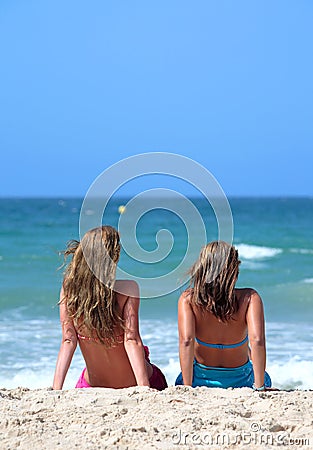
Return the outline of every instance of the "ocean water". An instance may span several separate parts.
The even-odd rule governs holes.
[[[57,302],[62,279],[62,270],[58,270],[63,261],[59,253],[70,239],[78,239],[82,199],[0,199],[0,387],[11,388],[21,386],[36,388],[51,386],[61,335],[59,323]],[[238,248],[241,261],[238,287],[254,287],[261,295],[265,304],[267,348],[267,369],[276,387],[287,389],[313,389],[313,198],[229,198],[234,226],[234,244]],[[131,242],[121,254],[120,267],[126,273],[151,280],[148,284],[151,294],[142,299],[140,313],[140,329],[144,343],[149,346],[152,361],[160,366],[167,376],[169,383],[173,384],[179,371],[177,325],[177,300],[187,281],[185,270],[198,253],[201,243],[191,239],[197,232],[183,216],[167,209],[153,208],[153,203],[137,220],[133,258],[128,254],[132,252]],[[204,221],[208,240],[216,239],[218,230],[213,210],[202,198],[192,200]],[[127,203],[126,199],[113,198],[108,204],[103,217],[103,223],[119,226],[119,205]],[[73,388],[83,367],[83,361],[78,348],[75,355],[63,388]],[[149,262],[135,257],[138,244],[144,255],[155,255]],[[166,249],[156,264],[154,257],[163,245]],[[156,234],[161,230],[170,230],[170,234]],[[169,273],[173,274],[170,280],[163,276]],[[93,210],[88,213],[92,222]],[[128,209],[122,216],[127,219]]]

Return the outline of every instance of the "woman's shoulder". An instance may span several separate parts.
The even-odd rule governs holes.
[[[235,291],[236,296],[239,301],[240,302],[249,304],[252,301],[250,300],[258,299],[256,300],[261,300],[261,298],[258,292],[253,288],[236,288]]]
[[[250,296],[256,293],[257,295],[257,291],[253,288],[247,287],[243,288],[235,288],[235,291],[236,295],[243,296]]]
[[[182,292],[179,298],[179,302],[184,303],[191,303],[192,298],[193,290],[194,289],[190,288]]]

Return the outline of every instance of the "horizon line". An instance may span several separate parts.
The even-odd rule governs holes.
[[[313,194],[246,194],[231,194],[227,195],[225,194],[226,197],[230,199],[282,199],[286,198],[295,199],[300,198],[313,199]],[[0,200],[40,200],[49,199],[53,200],[74,199],[78,200],[82,200],[87,196],[77,195],[12,195],[0,195]],[[121,199],[130,199],[139,194],[135,194],[131,195],[120,195],[114,196],[114,195],[108,198]],[[207,198],[203,195],[185,195],[186,198],[191,199],[204,199]],[[107,197],[98,195],[100,196],[89,197],[92,199],[102,199]],[[148,195],[148,193],[146,198],[157,198],[158,196],[152,194]],[[172,196],[164,196],[164,197],[177,199],[174,195]],[[214,198],[218,198],[220,196],[214,196]]]

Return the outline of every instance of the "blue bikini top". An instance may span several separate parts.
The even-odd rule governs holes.
[[[213,344],[204,342],[197,338],[195,338],[196,342],[201,345],[211,348],[220,349],[229,349],[238,347],[242,345],[248,341],[248,334],[241,342],[233,344]]]

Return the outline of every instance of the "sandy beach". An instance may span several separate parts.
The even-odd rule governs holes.
[[[179,387],[171,386],[163,392],[158,392],[148,388],[136,387],[119,390],[107,389],[83,389],[56,391],[46,389],[30,390],[26,388],[19,388],[11,390],[0,389],[1,404],[0,435],[1,449],[71,449],[75,448],[92,449],[162,449],[235,448],[260,449],[277,447],[290,448],[313,448],[313,391],[272,391],[257,393],[248,388],[223,390],[218,389]]]

